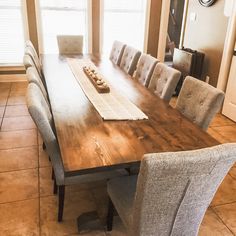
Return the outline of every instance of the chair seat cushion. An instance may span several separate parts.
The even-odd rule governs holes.
[[[137,180],[138,175],[134,175],[132,176],[125,176],[113,179],[109,181],[108,180],[107,189],[108,193],[117,211],[123,222],[127,227],[131,225],[132,221],[132,212],[133,204],[135,196]]]

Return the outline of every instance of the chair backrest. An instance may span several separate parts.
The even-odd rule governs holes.
[[[46,88],[45,88],[43,83],[38,73],[38,72],[35,67],[29,67],[26,71],[27,79],[29,83],[34,83],[40,88],[42,93],[44,96],[44,97],[48,104],[49,104],[47,90],[46,92]]]
[[[59,54],[82,54],[83,52],[83,36],[81,35],[58,35],[57,38],[58,46],[59,50]]]
[[[38,129],[46,146],[46,149],[50,158],[54,171],[56,179],[58,185],[64,185],[64,170],[60,154],[60,149],[54,132],[53,125],[53,118],[48,105],[41,91],[37,85],[31,82],[28,86],[26,98],[28,110]]]
[[[26,48],[25,46],[25,55],[26,55],[30,56],[32,60],[34,65],[38,71],[38,72],[42,78],[42,76],[43,76],[41,63],[40,62],[39,58],[36,56],[35,55],[32,48],[27,46]]]
[[[38,54],[33,44],[30,40],[27,40],[25,43],[25,47],[30,47],[31,48],[31,52],[33,55],[33,57],[37,59],[40,65],[41,65],[40,59]]]
[[[140,83],[147,87],[148,87],[150,80],[151,77],[156,64],[157,64],[158,60],[155,58],[151,56],[146,54],[142,54],[138,62],[136,71],[135,71],[134,75],[134,79],[138,80]]]
[[[175,235],[197,235],[201,223],[205,213],[217,189],[236,159],[236,143],[234,144],[225,144],[209,148],[199,150],[182,152],[151,154],[145,155],[142,161],[138,179],[136,193],[133,210],[132,227],[131,226],[132,235],[160,235],[164,236]]]
[[[124,50],[124,52],[121,59],[120,68],[127,73],[132,76],[134,72],[136,69],[137,63],[141,55],[141,52],[138,50],[132,47],[128,46],[126,46]]]
[[[181,74],[182,73],[175,69],[170,67],[163,63],[157,63],[157,64],[153,72],[148,88],[158,96],[162,99],[168,102],[169,102],[171,98],[175,91],[175,89],[177,85],[181,75]]]
[[[119,41],[114,41],[110,55],[110,57],[109,57],[111,61],[117,65],[120,65],[121,59],[124,52],[125,46],[127,46],[123,43]]]
[[[187,76],[184,82],[181,90],[177,100],[176,107],[182,114],[202,128],[203,130],[207,129],[211,121],[215,115],[220,109],[223,103],[224,97],[224,93],[220,90],[204,82],[190,76]]]

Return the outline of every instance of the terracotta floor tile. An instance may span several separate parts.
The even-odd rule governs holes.
[[[7,105],[22,105],[26,104],[26,100],[25,95],[18,95],[14,96],[15,95],[11,96],[8,98]]]
[[[18,117],[13,117],[3,118],[2,126],[1,127],[1,131],[12,131],[21,130],[36,129],[36,127],[31,117],[29,116],[22,116]]]
[[[38,166],[38,149],[36,145],[35,147],[29,148],[22,148],[14,149],[0,150],[0,172],[11,171],[26,169],[31,168],[37,168]]]
[[[226,139],[227,138],[223,136],[214,129],[216,127],[211,128],[211,127],[207,129],[207,133],[209,134],[219,142],[222,143],[226,143],[229,141]]]
[[[0,203],[3,203],[16,201],[35,198],[38,197],[38,170],[36,169],[30,169],[26,170],[16,171],[0,173]]]
[[[7,104],[8,94],[7,93],[3,93],[1,94],[0,95],[0,106],[5,106]]]
[[[0,229],[1,235],[6,236],[35,236],[39,235],[39,202],[38,204],[39,199],[30,199],[32,200],[28,200],[10,203],[2,204],[0,204]]]
[[[0,132],[0,149],[7,149],[24,147],[28,147],[37,145],[37,130],[35,129],[33,130],[28,130],[16,131]]]
[[[25,95],[27,90],[28,82],[23,82],[19,83],[12,83],[10,95],[12,96],[15,95]]]
[[[39,132],[38,132],[37,136],[38,134],[38,145],[40,145],[40,147],[43,143],[42,137],[41,136]]]
[[[41,210],[40,208],[41,226],[41,234],[46,236],[47,235],[58,235],[56,236],[64,235],[77,234],[77,229],[76,220],[78,216],[85,212],[87,212],[95,210],[95,207],[91,199],[91,194],[87,191],[82,191],[74,193],[66,192],[65,201],[64,214],[62,223],[57,223],[57,196],[42,197],[40,200]]]
[[[205,236],[209,235],[220,236],[231,236],[233,235],[230,230],[226,227],[218,216],[210,209],[208,209],[204,217],[202,224],[201,224],[198,236]]]
[[[28,116],[29,114],[28,110],[26,105],[18,105],[14,106],[6,106],[6,109],[4,117],[13,117],[24,116]]]
[[[43,168],[39,168],[40,184],[40,196],[42,197],[48,196],[52,196],[53,194],[53,180],[51,178],[52,172],[52,168],[50,167],[41,167]]]
[[[227,226],[235,235],[236,233],[236,203],[232,203],[234,204],[228,204],[220,206],[215,207],[213,208],[214,210],[217,214]]]
[[[214,130],[218,133],[228,142],[236,142],[236,125],[232,126],[227,126],[217,127],[213,127]]]
[[[235,179],[236,182],[236,164],[234,164],[234,166],[230,169],[229,174],[231,177]]]
[[[229,203],[235,202],[236,200],[236,181],[229,175],[227,175],[220,186],[215,195],[211,204],[213,206]]]
[[[225,116],[221,114],[217,113],[215,117],[210,124],[210,127],[216,127],[223,126],[234,125],[235,123],[231,120]]]
[[[4,117],[3,116],[5,110],[5,106],[0,106],[0,117]]]
[[[39,150],[39,166],[42,167],[51,167],[51,161],[50,163],[49,158],[47,154],[43,149],[41,145],[40,144],[38,148]]]

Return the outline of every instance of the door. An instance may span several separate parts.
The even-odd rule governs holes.
[[[233,55],[230,72],[227,86],[225,99],[222,113],[234,121],[236,121],[236,44],[235,46],[234,53]]]

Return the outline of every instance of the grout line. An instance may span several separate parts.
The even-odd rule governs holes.
[[[40,197],[38,196],[39,197],[35,197],[24,199],[18,200],[7,202],[0,202],[0,206],[4,204],[9,204],[13,203],[22,202],[30,200],[38,199]]]
[[[231,201],[233,202],[229,202],[216,205],[211,205],[212,209],[214,207],[226,206],[224,205],[235,204],[236,202],[236,201]]]
[[[4,171],[0,171],[0,175],[5,173],[16,172],[24,171],[36,169],[39,167],[30,167],[28,168],[23,169],[19,169]]]
[[[12,83],[10,83],[10,87],[8,93],[7,99],[6,100],[6,104],[5,104],[3,113],[2,118],[0,125],[0,132],[1,130],[1,126],[2,128],[3,121],[5,114],[8,101],[8,100],[10,96],[12,85]]]
[[[235,235],[235,234],[227,225],[223,220],[217,213],[212,206],[211,209],[213,212],[217,217],[222,224],[226,226],[225,227],[233,234],[231,235]]]

